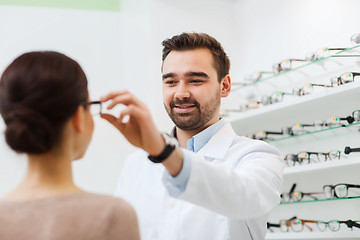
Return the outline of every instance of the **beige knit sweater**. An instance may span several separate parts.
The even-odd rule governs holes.
[[[74,193],[46,198],[20,202],[0,200],[0,239],[3,240],[104,240],[117,239],[136,240],[140,239],[135,212],[128,203],[123,200],[109,196],[87,193],[82,193]]]

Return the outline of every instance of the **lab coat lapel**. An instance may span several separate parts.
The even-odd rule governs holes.
[[[236,135],[230,123],[227,123],[214,135],[204,147],[200,149],[198,153],[202,155],[210,158],[222,160],[230,147]]]

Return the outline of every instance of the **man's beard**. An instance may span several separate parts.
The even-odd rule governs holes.
[[[174,123],[179,129],[184,130],[195,130],[204,126],[213,118],[215,114],[218,114],[219,107],[220,101],[220,95],[218,94],[205,105],[201,106],[196,100],[190,99],[181,100],[177,99],[173,100],[170,104],[170,107],[168,107],[164,104],[166,110],[169,116]],[[189,113],[178,113],[174,111],[175,105],[180,105],[183,104],[190,104],[195,106],[195,109]]]

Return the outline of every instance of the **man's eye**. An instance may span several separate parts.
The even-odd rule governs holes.
[[[169,85],[173,85],[177,82],[176,81],[168,80],[164,82],[166,83],[164,84]]]
[[[193,83],[200,83],[205,82],[203,80],[195,79],[190,81]]]

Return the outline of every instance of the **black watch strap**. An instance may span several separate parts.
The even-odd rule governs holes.
[[[176,147],[176,146],[169,144],[167,144],[165,148],[160,154],[161,155],[156,156],[148,155],[148,159],[155,163],[160,163],[162,162],[169,157],[169,155],[173,152]]]

